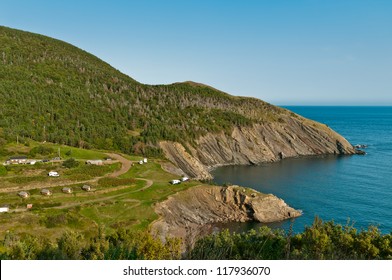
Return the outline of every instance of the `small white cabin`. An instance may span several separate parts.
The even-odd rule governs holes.
[[[149,162],[148,161],[147,158],[144,158],[143,161],[145,163]]]
[[[174,179],[176,180],[172,180],[171,183],[171,184],[176,185],[176,184],[180,184],[182,182],[180,180]]]
[[[30,196],[28,192],[22,191],[18,193],[18,197],[19,196],[22,198],[28,198]]]
[[[52,195],[52,192],[48,189],[43,189],[40,191],[41,195],[48,196]]]
[[[58,172],[54,171],[50,171],[48,174],[48,176],[53,177],[59,177],[59,176]]]
[[[142,161],[141,159],[139,162],[140,165],[143,165],[144,163],[143,159]]]
[[[88,192],[89,191],[91,191],[91,186],[87,185],[83,185],[82,187],[82,191],[83,190]]]
[[[184,177],[181,178],[181,181],[184,182],[188,181],[189,179],[189,178],[184,176]]]
[[[72,192],[72,188],[68,187],[64,187],[63,189],[62,187],[62,192],[64,193],[71,194]]]

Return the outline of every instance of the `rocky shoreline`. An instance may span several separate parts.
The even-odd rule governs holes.
[[[181,143],[168,141],[160,141],[159,146],[164,151],[165,157],[169,160],[188,177],[203,180],[207,180],[212,179],[211,169],[221,166],[228,165],[241,165],[258,164],[268,162],[275,162],[287,158],[306,156],[323,155],[350,155],[359,153],[346,139],[325,125],[298,116],[294,117],[286,116],[282,118],[282,122],[276,122],[256,124],[249,127],[235,127],[230,135],[223,133],[209,133],[197,139],[193,145],[185,143]]]
[[[235,186],[222,187],[218,186],[197,186],[169,197],[166,201],[156,204],[155,211],[160,215],[160,219],[154,222],[151,226],[151,232],[164,241],[166,237],[177,237],[183,240],[184,249],[188,246],[192,246],[197,239],[206,234],[210,233],[210,229],[212,225],[218,223],[255,221],[265,223],[278,221],[298,217],[303,213],[289,206],[281,199],[271,194],[263,194],[251,189]]]

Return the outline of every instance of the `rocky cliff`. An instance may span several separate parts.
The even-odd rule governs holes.
[[[170,197],[166,201],[156,204],[155,211],[160,215],[160,219],[152,224],[151,231],[163,239],[168,236],[182,238],[185,244],[190,245],[198,238],[203,235],[209,233],[209,230],[213,224],[218,223],[255,221],[262,222],[272,222],[300,216],[301,212],[290,207],[282,200],[271,194],[266,195],[253,190],[236,186],[223,187],[215,186],[198,186],[176,194]]]
[[[223,132],[215,134],[209,133],[197,139],[194,145],[185,144],[186,148],[181,143],[165,141],[160,142],[160,146],[163,150],[166,157],[181,169],[186,175],[199,179],[212,179],[209,169],[223,165],[237,165],[256,164],[264,162],[274,162],[288,157],[292,157],[327,154],[353,154],[356,152],[352,145],[344,138],[334,131],[325,125],[306,119],[295,114],[291,113],[292,114],[282,115],[279,121],[271,122],[258,123],[248,127],[235,127],[229,136]]]

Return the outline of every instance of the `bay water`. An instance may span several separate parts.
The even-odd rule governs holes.
[[[344,225],[348,222],[358,229],[365,229],[370,225],[377,225],[383,233],[392,233],[392,107],[346,107],[292,106],[286,108],[305,117],[324,123],[342,135],[352,144],[364,144],[369,146],[365,149],[367,154],[363,156],[359,155],[349,156],[328,156],[306,157],[287,159],[274,163],[267,163],[255,166],[227,166],[218,168],[213,171],[214,181],[219,184],[229,183],[249,187],[264,193],[271,193],[283,199],[292,207],[303,210],[303,215],[293,221],[293,228],[295,232],[301,232],[306,225],[311,225],[316,215],[325,220],[333,220]],[[229,227],[235,231],[242,231],[261,226],[259,223],[232,223],[221,227]],[[291,221],[269,224],[269,226],[287,229]]]

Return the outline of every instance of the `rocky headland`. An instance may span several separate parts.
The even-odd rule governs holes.
[[[163,240],[167,237],[176,237],[181,238],[186,246],[191,246],[199,237],[211,232],[211,227],[216,223],[239,222],[256,221],[265,223],[283,220],[300,216],[302,212],[289,206],[282,200],[271,194],[263,194],[251,189],[235,186],[222,187],[218,186],[198,186],[178,193],[170,197],[165,201],[159,203],[155,206],[155,210],[161,217],[151,225],[151,232]]]

